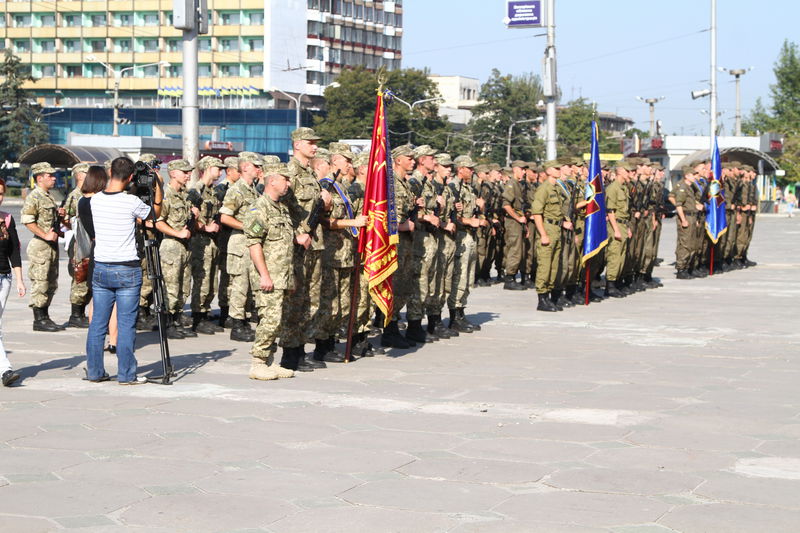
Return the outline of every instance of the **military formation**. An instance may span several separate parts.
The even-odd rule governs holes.
[[[168,318],[166,336],[173,339],[228,333],[230,340],[252,344],[249,377],[260,380],[285,378],[345,360],[337,343],[345,337],[355,290],[353,357],[370,357],[386,347],[404,349],[481,330],[481,326],[465,316],[471,289],[501,283],[504,290],[536,290],[538,311],[550,312],[662,286],[653,275],[664,218],[676,217],[678,232],[676,266],[678,279],[706,276],[713,256],[716,272],[755,265],[747,256],[758,204],[754,169],[736,162],[724,163],[722,183],[727,200],[727,231],[714,247],[705,233],[704,203],[709,196],[711,171],[707,160],[683,169],[683,179],[668,190],[663,166],[642,157],[602,163],[608,244],[583,263],[588,167],[583,158],[566,156],[541,163],[514,161],[507,169],[495,164],[478,164],[468,155],[451,156],[428,146],[401,145],[391,150],[398,235],[398,267],[393,277],[394,313],[387,318],[371,303],[365,275],[354,288],[358,233],[369,221],[362,213],[369,155],[353,153],[346,143],[332,143],[324,149],[312,128],[299,128],[292,133],[292,155],[288,163],[248,151],[223,160],[204,156],[195,167],[185,160],[169,161],[160,217],[154,225],[143,226],[140,237],[158,239]],[[79,193],[72,192],[60,208],[51,195],[55,170],[45,162],[32,166],[36,186],[26,199],[21,221],[35,234],[27,250],[35,330],[54,331],[64,328],[50,320],[48,309],[57,285],[59,229],[74,216]],[[145,274],[136,328],[147,332],[156,326],[152,285]],[[85,307],[91,295],[86,284],[72,282],[70,327],[86,327]],[[71,170],[79,184],[89,167],[78,165]],[[370,344],[368,333],[380,332],[380,347]],[[155,168],[155,156],[143,153],[141,160]],[[192,318],[182,312],[188,301]],[[210,314],[216,298],[219,314]]]

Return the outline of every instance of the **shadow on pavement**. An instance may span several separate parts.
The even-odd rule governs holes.
[[[227,349],[195,354],[172,355],[170,357],[175,374],[171,381],[177,381],[188,375],[192,374],[209,362],[214,362],[232,355],[234,350]],[[159,376],[162,372],[162,361],[159,359],[151,363],[139,366],[138,372],[143,375],[151,373]]]

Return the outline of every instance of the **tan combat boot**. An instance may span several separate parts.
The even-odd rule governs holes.
[[[265,360],[259,357],[253,356],[251,359],[251,365],[249,373],[249,378],[259,380],[274,380],[279,378],[278,373],[276,372],[266,364]]]
[[[281,367],[275,359],[273,352],[268,357],[266,363],[269,369],[275,371],[279,378],[289,378],[294,377],[294,371]]]

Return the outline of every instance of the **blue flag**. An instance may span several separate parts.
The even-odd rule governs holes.
[[[585,199],[588,203],[586,207],[585,230],[583,245],[583,254],[581,260],[582,264],[600,252],[608,244],[608,234],[606,220],[606,214],[605,197],[599,153],[597,122],[592,121],[591,153],[589,164],[589,175],[585,193]]]
[[[713,244],[716,244],[721,236],[727,231],[726,210],[726,205],[721,181],[722,177],[720,157],[717,140],[715,136],[713,150],[711,160],[711,182],[708,188],[708,197],[705,202],[706,210],[706,231]]]

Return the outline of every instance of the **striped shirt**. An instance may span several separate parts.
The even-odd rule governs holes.
[[[145,219],[150,213],[150,207],[141,201],[138,197],[123,192],[115,193],[100,192],[91,198],[91,207],[95,236],[94,258],[96,262],[111,263],[123,263],[139,260],[135,239],[136,218]]]

